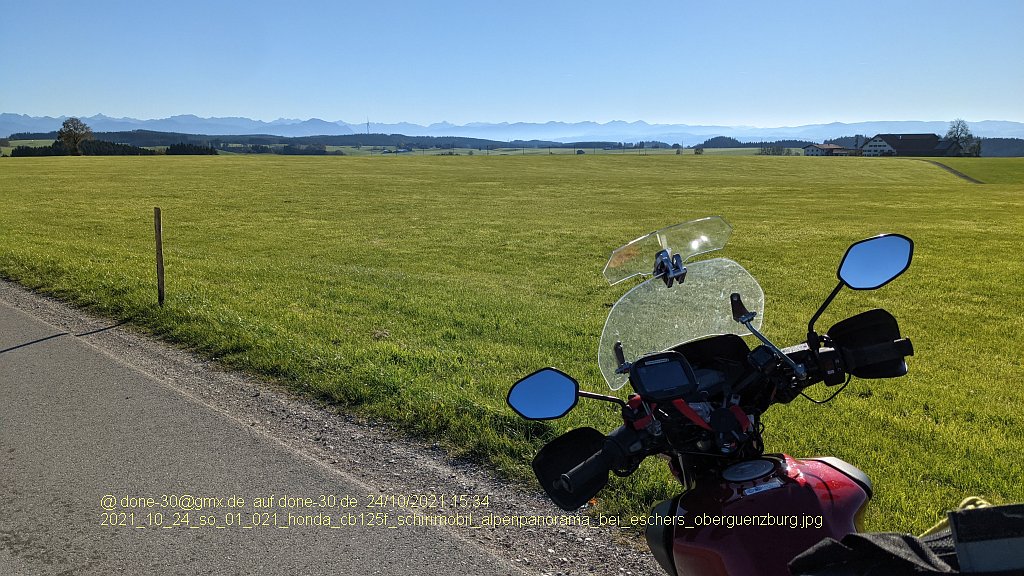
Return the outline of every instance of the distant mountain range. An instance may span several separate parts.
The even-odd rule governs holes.
[[[395,124],[331,122],[315,118],[306,120],[280,119],[269,122],[240,117],[201,118],[194,115],[180,115],[162,119],[144,120],[129,118],[114,118],[100,115],[80,118],[96,132],[109,132],[139,130],[214,135],[238,135],[261,134],[289,137],[356,134],[365,132],[414,136],[454,136],[502,141],[521,140],[547,140],[561,142],[603,141],[630,142],[654,140],[691,146],[715,136],[727,136],[743,141],[803,140],[818,142],[829,139],[860,134],[871,136],[880,133],[928,133],[945,134],[949,121],[888,121],[818,124],[790,127],[761,128],[746,126],[716,126],[614,121],[603,123],[590,122],[504,123],[473,123],[458,125],[442,122],[425,126],[408,123]],[[67,117],[38,117],[0,112],[0,137],[19,132],[48,132],[57,130]],[[968,123],[975,136],[994,138],[1024,138],[1024,122],[986,120]]]

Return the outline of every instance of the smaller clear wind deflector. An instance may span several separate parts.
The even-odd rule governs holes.
[[[673,254],[680,254],[684,262],[697,255],[723,248],[731,235],[731,227],[722,217],[712,216],[667,227],[636,239],[613,251],[603,273],[609,284],[615,284],[637,275],[652,275],[654,267],[654,257],[660,250],[667,249]]]

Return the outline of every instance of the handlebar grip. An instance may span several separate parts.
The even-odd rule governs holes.
[[[902,359],[906,356],[913,356],[913,347],[910,339],[902,338],[901,339],[853,348],[843,348],[845,363],[848,369],[853,370],[862,367],[893,360]]]
[[[559,481],[561,488],[570,493],[573,493],[575,488],[589,484],[592,480],[598,477],[606,477],[610,469],[610,460],[604,448],[567,472],[562,474]]]

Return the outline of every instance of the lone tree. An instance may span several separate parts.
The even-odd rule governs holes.
[[[963,154],[976,157],[980,155],[981,142],[971,132],[967,123],[962,119],[956,119],[952,121],[945,137],[946,139],[956,141],[959,145]]]
[[[73,117],[65,120],[57,135],[58,139],[67,149],[71,155],[80,155],[79,145],[86,140],[91,140],[93,136],[92,130],[83,122],[77,118]]]

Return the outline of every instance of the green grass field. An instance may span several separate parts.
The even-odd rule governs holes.
[[[733,239],[722,255],[739,261],[759,279],[766,293],[765,333],[782,346],[801,340],[809,317],[835,284],[835,267],[849,242],[886,231],[904,232],[917,242],[914,264],[902,278],[876,292],[843,292],[819,323],[821,330],[851,313],[882,305],[893,312],[916,347],[908,378],[885,381],[856,381],[830,405],[817,406],[801,400],[772,409],[766,417],[768,448],[800,456],[835,455],[862,467],[874,480],[877,494],[867,518],[870,529],[920,531],[969,493],[1003,502],[1024,500],[1024,414],[1022,247],[1024,243],[1024,160],[963,159],[949,164],[992,184],[971,185],[927,163],[865,158],[685,157],[600,154],[584,156],[359,158],[254,156],[190,157],[77,157],[4,159],[0,168],[0,276],[139,326],[235,367],[281,379],[300,391],[344,403],[357,413],[395,421],[411,432],[441,439],[454,453],[485,459],[510,477],[531,483],[527,464],[540,443],[562,430],[586,424],[610,430],[616,414],[603,403],[584,402],[565,419],[551,424],[521,422],[503,403],[510,383],[541,366],[554,365],[577,377],[587,390],[607,390],[596,366],[596,346],[608,308],[628,287],[607,287],[600,274],[611,249],[660,226],[713,214],[723,215],[734,227]],[[604,510],[637,512],[674,490],[663,464],[652,458],[639,473],[602,493]],[[163,208],[168,299],[165,309],[155,306],[152,206]]]

